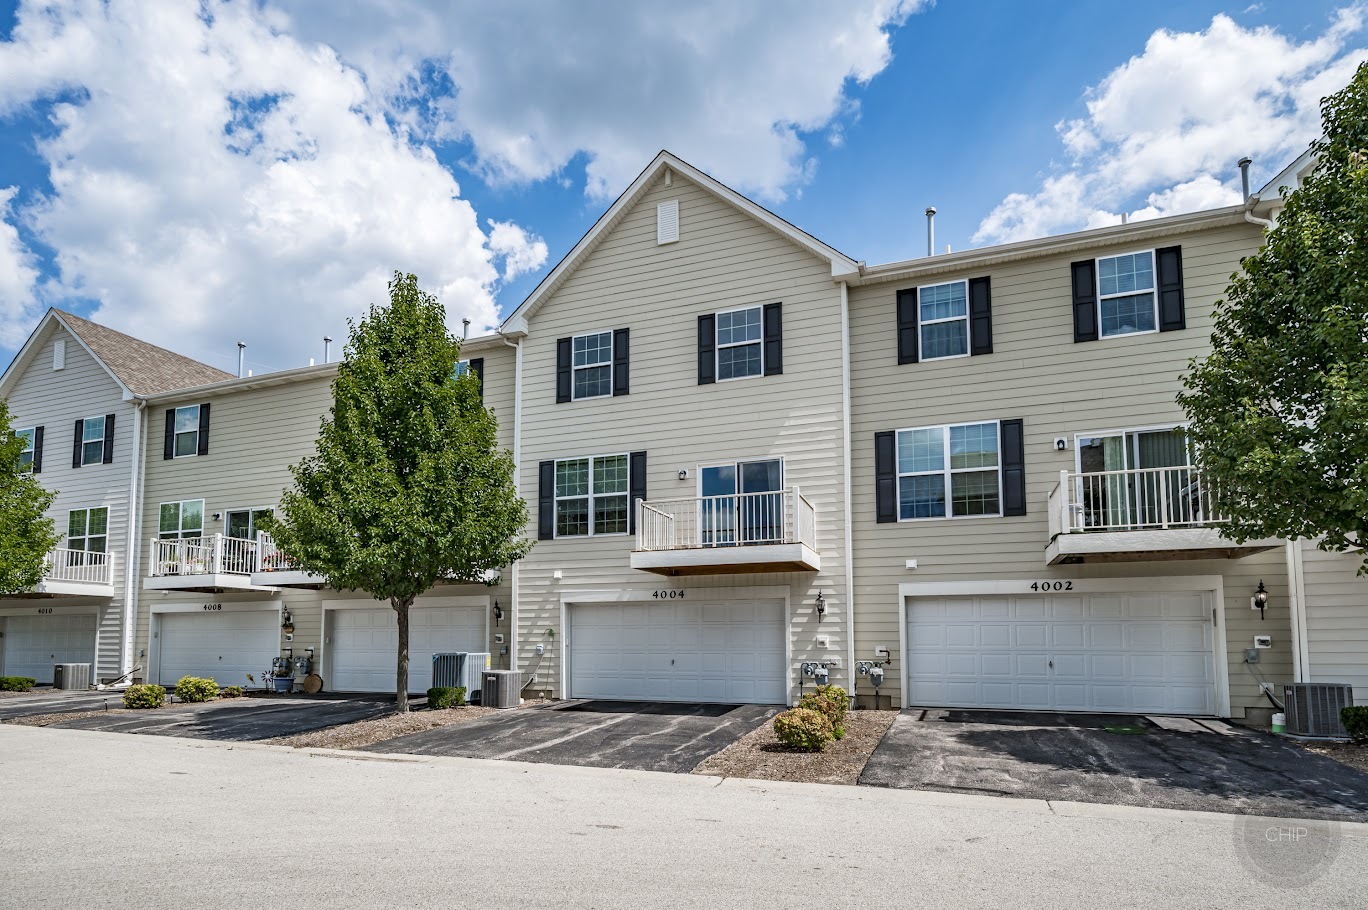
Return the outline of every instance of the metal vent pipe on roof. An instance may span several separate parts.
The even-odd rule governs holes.
[[[468,336],[468,331],[470,323],[470,318],[463,318],[462,321],[463,329],[462,340],[465,340]]]
[[[1249,168],[1252,163],[1252,159],[1247,156],[1240,159],[1238,163],[1241,174],[1243,201],[1247,202],[1251,198],[1249,175]]]
[[[237,342],[238,352],[238,364],[237,375],[239,379],[244,377],[246,343],[242,342]]]
[[[325,345],[324,350],[324,363],[326,364],[330,362],[330,346],[333,339],[329,336],[324,336],[323,340]]]
[[[934,256],[934,218],[937,212],[935,206],[928,206],[925,210],[925,214],[927,218],[927,257]]]

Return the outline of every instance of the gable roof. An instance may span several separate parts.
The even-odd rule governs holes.
[[[552,295],[587,257],[595,250],[606,236],[666,170],[672,170],[739,211],[750,216],[809,252],[830,262],[833,277],[859,272],[859,264],[850,258],[667,151],[662,150],[605,212],[591,228],[500,326],[500,333],[527,333],[527,321],[546,299]]]
[[[60,324],[99,363],[123,391],[126,398],[148,396],[175,389],[207,384],[233,378],[232,374],[53,307],[45,315],[0,379],[1,393],[37,351],[36,341],[51,323]]]

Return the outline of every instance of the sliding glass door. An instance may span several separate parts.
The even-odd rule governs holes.
[[[778,542],[782,540],[784,529],[782,460],[769,460],[731,463],[703,467],[700,471],[700,524],[703,546],[727,546]]]
[[[1084,527],[1098,529],[1125,529],[1179,525],[1200,521],[1200,508],[1195,481],[1190,467],[1192,460],[1190,446],[1185,430],[1179,429],[1129,431],[1113,434],[1080,437],[1078,443],[1080,479],[1079,500],[1082,504]]]

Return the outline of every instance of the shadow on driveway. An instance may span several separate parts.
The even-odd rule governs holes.
[[[50,724],[57,728],[174,736],[223,741],[257,741],[296,734],[385,715],[394,712],[394,696],[371,696],[308,698],[283,696],[268,698],[228,699],[196,705],[177,705],[155,710],[122,712],[91,716]]]
[[[1224,724],[1234,735],[1166,731],[1141,717],[974,711],[909,710],[899,715],[860,776],[860,784],[897,788],[975,793],[1037,799],[1172,808],[1241,814],[1368,821],[1368,775],[1263,733]]]
[[[779,706],[737,706],[581,701],[503,712],[458,725],[411,734],[368,747],[368,751],[493,759],[687,773],[704,760],[776,715]]]
[[[116,709],[122,706],[122,691],[59,690],[48,687],[34,689],[27,693],[0,698],[0,721],[21,717],[47,714],[94,710]]]

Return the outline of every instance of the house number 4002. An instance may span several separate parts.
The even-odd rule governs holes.
[[[1032,583],[1030,587],[1032,591],[1041,591],[1046,592],[1053,591],[1057,592],[1062,591],[1070,591],[1074,589],[1073,581],[1045,581]]]
[[[658,590],[653,593],[653,599],[681,599],[685,598],[685,590]]]

